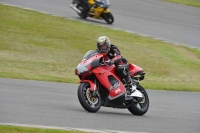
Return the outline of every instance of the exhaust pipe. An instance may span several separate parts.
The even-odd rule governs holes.
[[[75,10],[78,14],[81,14],[81,11],[75,7],[75,6],[71,4],[70,7]]]

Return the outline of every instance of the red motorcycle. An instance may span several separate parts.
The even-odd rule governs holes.
[[[80,82],[77,93],[79,101],[82,106],[86,111],[95,113],[99,110],[101,106],[107,107],[120,108],[127,108],[132,114],[137,115],[141,115],[145,114],[148,110],[149,106],[149,99],[147,93],[143,87],[139,84],[139,81],[143,80],[144,78],[145,73],[144,73],[143,69],[133,64],[129,64],[129,73],[132,79],[132,80],[137,87],[137,90],[141,93],[142,97],[134,97],[130,95],[127,95],[127,87],[123,79],[122,79],[118,76],[117,75],[115,71],[117,67],[113,64],[114,65],[107,65],[107,63],[102,61],[102,59],[103,55],[94,50],[89,50],[84,56],[82,60],[76,68],[75,70],[75,74],[79,76]]]

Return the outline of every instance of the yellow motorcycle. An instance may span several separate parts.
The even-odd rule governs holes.
[[[90,8],[86,5],[83,3],[79,1],[81,0],[77,0],[73,3],[75,4],[71,4],[70,7],[75,10],[80,17],[86,19],[87,17],[91,17],[92,18],[105,20],[108,24],[112,24],[114,22],[114,18],[109,9],[107,8],[111,5],[110,4],[109,0],[95,0],[95,2],[93,3],[88,3],[92,5],[91,6]]]

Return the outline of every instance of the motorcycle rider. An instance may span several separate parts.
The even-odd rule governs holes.
[[[110,65],[115,64],[116,66],[116,74],[121,77],[121,78],[125,80],[125,82],[127,85],[128,86],[127,91],[127,95],[137,96],[137,94],[133,94],[136,92],[136,85],[133,84],[130,75],[129,76],[128,71],[129,65],[126,59],[122,56],[121,55],[120,51],[116,45],[111,44],[110,39],[106,36],[100,36],[97,40],[97,51],[102,54],[103,54],[103,62],[107,62]]]
[[[94,6],[95,2],[94,0],[72,0],[72,4],[76,4],[75,3],[79,4],[83,4],[85,9],[84,11],[88,12],[88,10],[89,12],[92,6],[93,4]]]

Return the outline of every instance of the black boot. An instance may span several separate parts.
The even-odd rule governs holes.
[[[72,0],[72,4],[75,4],[76,2],[76,0]]]

